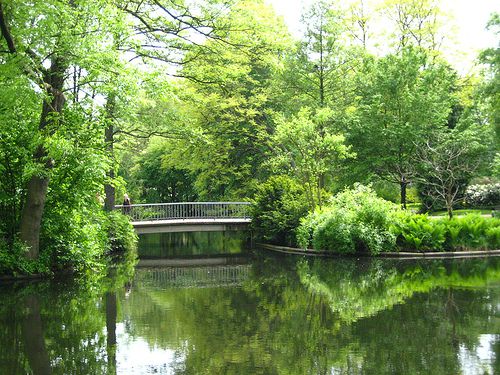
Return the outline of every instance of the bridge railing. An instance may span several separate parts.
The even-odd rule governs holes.
[[[184,202],[182,203],[169,203],[147,204],[117,205],[115,208],[120,210],[131,217],[132,221],[148,221],[190,219],[250,219],[250,202]]]

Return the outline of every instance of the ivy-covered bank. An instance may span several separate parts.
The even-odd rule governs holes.
[[[462,217],[446,218],[435,218],[402,210],[395,204],[378,197],[370,187],[359,185],[335,195],[326,205],[308,214],[304,214],[307,210],[300,187],[277,180],[275,182],[265,185],[255,197],[253,227],[261,241],[273,244],[325,251],[329,251],[340,254],[368,254],[375,255],[385,252],[405,251],[416,252],[444,252],[470,250],[500,249],[500,219],[470,214]]]
[[[32,276],[47,276],[67,272],[85,273],[89,272],[106,274],[118,263],[129,265],[133,265],[137,257],[137,236],[128,218],[119,212],[108,212],[101,210],[90,210],[82,214],[74,216],[62,215],[56,220],[52,217],[48,217],[43,228],[42,238],[39,257],[35,259],[27,258],[28,250],[17,238],[11,245],[5,241],[0,242],[0,278],[6,278]]]

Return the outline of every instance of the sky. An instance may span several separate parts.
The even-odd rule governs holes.
[[[442,10],[450,16],[450,20],[446,26],[452,30],[452,34],[446,46],[444,46],[443,51],[447,56],[449,61],[463,74],[467,74],[470,70],[479,51],[489,47],[498,46],[499,42],[493,33],[486,30],[486,25],[492,13],[496,12],[500,13],[500,0],[441,0]],[[300,16],[303,8],[312,2],[312,0],[264,0],[273,6],[277,14],[283,17],[292,34],[297,37],[301,35],[300,28]],[[342,0],[337,1],[345,3],[348,1]]]

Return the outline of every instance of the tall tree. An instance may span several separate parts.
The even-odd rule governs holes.
[[[271,115],[273,110],[280,105],[277,101],[277,94],[272,89],[273,75],[276,70],[284,50],[289,44],[288,36],[284,25],[263,1],[244,1],[237,2],[224,19],[233,29],[228,33],[226,45],[210,40],[186,56],[186,61],[201,54],[204,58],[196,64],[187,63],[178,75],[188,78],[184,97],[191,107],[191,117],[195,119],[200,129],[199,137],[179,142],[176,153],[170,160],[173,165],[196,172],[196,187],[201,199],[219,199],[224,198],[239,199],[247,197],[256,185],[259,178],[268,173],[262,167],[263,161],[268,157],[270,137],[274,127]]]
[[[415,46],[426,49],[429,51],[435,51],[439,50],[444,37],[441,33],[441,29],[444,23],[443,15],[439,7],[439,0],[388,0],[383,4],[382,11],[392,22],[393,29],[392,34],[393,42],[396,47],[397,51],[401,51],[407,47],[411,46]]]
[[[354,51],[347,47],[348,33],[344,14],[330,1],[321,0],[314,3],[303,16],[303,22],[305,29],[302,39],[297,43],[296,48],[287,54],[282,74],[283,100],[288,102],[288,107],[293,113],[302,106],[317,108],[328,106],[337,111],[335,118],[340,124],[343,110],[352,97],[352,93],[349,78],[358,62]]]
[[[41,223],[54,161],[48,152],[45,142],[57,129],[64,120],[61,116],[66,101],[65,92],[69,67],[80,63],[93,61],[102,50],[108,35],[108,27],[118,19],[109,2],[105,0],[97,1],[51,1],[40,3],[27,4],[20,1],[0,2],[0,29],[2,33],[2,47],[1,58],[4,63],[17,67],[36,89],[41,105],[35,146],[33,152],[33,168],[28,179],[19,228],[20,238],[29,248],[28,257],[37,258],[39,251],[39,242]]]
[[[414,159],[416,146],[425,140],[431,133],[440,131],[446,126],[453,101],[452,90],[456,75],[446,64],[430,62],[426,53],[419,49],[407,48],[399,55],[390,55],[372,62],[359,87],[361,100],[358,113],[360,121],[350,129],[349,141],[353,144],[354,150],[358,155],[359,164],[367,174],[372,173],[390,182],[400,185],[401,205],[406,208],[406,189],[415,174]]]
[[[500,45],[489,48],[483,51],[480,56],[480,62],[487,65],[488,69],[486,73],[486,82],[483,88],[483,95],[489,108],[489,121],[496,133],[496,139],[497,147],[500,143]],[[497,35],[500,35],[500,14],[494,13],[488,23],[487,28]]]

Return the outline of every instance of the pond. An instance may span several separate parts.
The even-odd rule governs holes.
[[[257,250],[237,262],[210,266],[138,268],[132,280],[117,277],[88,282],[65,280],[0,286],[0,374],[346,374],[500,374],[500,258],[422,261],[402,261],[378,259],[306,259],[292,256],[284,257]],[[235,247],[229,246],[219,254],[236,253]],[[159,241],[143,238],[141,243],[153,244]]]

